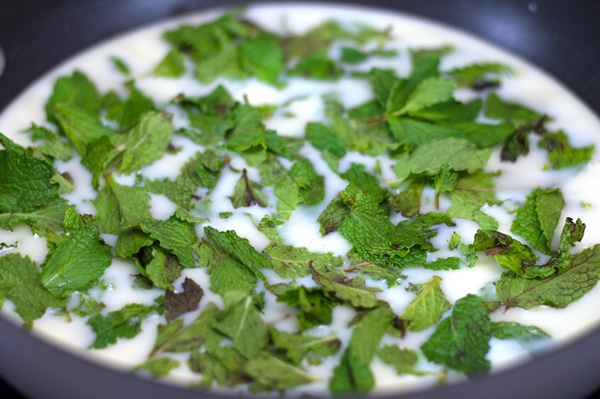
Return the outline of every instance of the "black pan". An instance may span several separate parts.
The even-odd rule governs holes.
[[[583,1],[545,0],[451,0],[353,1],[348,4],[364,4],[397,9],[454,25],[508,49],[546,70],[567,85],[600,115],[600,2],[596,0]],[[0,45],[6,57],[5,71],[0,78],[0,111],[32,81],[67,57],[93,44],[129,29],[185,12],[241,3],[237,1],[225,0],[0,0]],[[4,398],[65,399],[135,398],[204,399],[221,397],[217,395],[174,388],[103,368],[60,350],[26,333],[0,317],[0,391]],[[600,398],[600,393],[594,392],[600,384],[600,327],[570,345],[541,356],[535,361],[504,372],[476,379],[471,382],[403,396],[407,399],[526,398]],[[8,381],[20,391],[15,391],[4,381]]]

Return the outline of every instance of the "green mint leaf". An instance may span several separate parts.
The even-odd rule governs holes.
[[[397,347],[399,346],[394,344],[392,345],[385,345],[378,350],[377,355],[383,362],[393,367],[399,375],[412,375],[421,376],[431,374],[427,372],[418,370],[414,367],[418,360],[418,355],[416,351]]]
[[[99,236],[99,230],[96,223],[89,223],[83,229],[68,236],[54,251],[50,251],[42,265],[41,282],[52,294],[58,297],[64,297],[74,291],[82,291],[88,288],[99,277],[103,274],[106,268],[110,266],[112,259],[110,255],[111,247],[103,243]]]
[[[246,168],[244,169],[241,177],[235,185],[233,194],[230,198],[234,207],[234,208],[247,207],[255,204],[262,207],[268,206],[268,199],[266,195],[262,193],[260,185],[250,180],[247,176]]]
[[[299,364],[306,355],[311,352],[320,357],[328,357],[334,355],[340,348],[341,342],[337,337],[333,336],[322,337],[318,336],[310,336],[285,332],[280,332],[271,326],[269,329],[272,341],[277,349],[284,350],[288,359],[295,364]]]
[[[452,98],[453,92],[456,86],[454,82],[445,78],[439,77],[431,77],[422,81],[408,97],[405,104],[399,109],[388,109],[388,112],[393,115],[411,114],[418,111],[446,101]]]
[[[50,200],[46,203],[29,212],[22,212],[0,213],[0,228],[12,231],[13,226],[24,223],[31,228],[32,233],[44,237],[50,232],[61,231],[64,229],[63,222],[67,210],[72,209],[72,205],[68,205],[67,201],[60,198]]]
[[[149,359],[134,368],[132,371],[135,372],[143,370],[149,372],[153,378],[160,378],[165,376],[169,374],[172,369],[179,367],[180,363],[179,361],[170,358],[164,357],[155,358]]]
[[[116,56],[111,56],[110,59],[113,64],[114,67],[122,74],[126,76],[130,75],[131,73],[129,66],[125,63],[125,61],[120,58]]]
[[[14,143],[0,132],[0,143],[4,148],[0,153],[0,166],[5,172],[0,175],[0,213],[27,213],[45,204],[50,200],[57,197],[59,186],[52,180],[56,173],[55,167],[45,161],[34,157],[28,154],[25,149]]]
[[[318,270],[325,268],[334,268],[344,265],[344,261],[340,256],[336,256],[329,252],[327,253],[311,252],[303,247],[295,247],[291,245],[287,245],[275,243],[272,243],[262,251],[269,257],[273,269],[283,278],[296,278],[311,275],[311,271],[309,264],[314,268]]]
[[[95,340],[91,347],[97,349],[104,348],[116,342],[118,338],[125,338],[130,339],[137,335],[141,330],[142,319],[148,315],[154,310],[154,306],[149,307],[139,304],[130,304],[119,310],[108,313],[106,316],[102,314],[97,314],[93,316],[87,321],[96,335]]]
[[[395,212],[399,213],[403,216],[409,218],[413,217],[420,212],[421,196],[426,183],[426,179],[412,179],[409,183],[398,195],[394,196],[390,194],[388,197],[389,205]]]
[[[389,127],[395,138],[400,142],[408,145],[412,147],[438,140],[445,139],[452,137],[463,138],[465,133],[462,130],[452,127],[435,124],[421,121],[407,117],[402,117],[390,116],[388,120]]]
[[[256,228],[268,238],[271,242],[276,243],[281,243],[285,240],[279,235],[279,230],[276,226],[280,226],[285,222],[277,220],[269,215],[265,215]]]
[[[411,58],[413,65],[418,63],[423,60],[429,58],[440,58],[453,52],[454,48],[449,45],[445,45],[440,47],[432,48],[422,48],[410,49]]]
[[[535,279],[528,279],[523,276],[519,276],[512,272],[505,272],[496,283],[496,294],[498,298],[506,308],[517,307],[528,309],[534,306],[545,305],[556,308],[563,308],[579,299],[594,287],[600,278],[599,268],[600,262],[600,246],[597,245],[591,248],[586,248],[581,253],[570,256],[570,265],[562,271],[554,274],[543,280]]]
[[[428,360],[470,375],[486,372],[490,369],[490,362],[486,359],[486,355],[489,350],[489,341],[491,337],[491,326],[485,305],[479,297],[470,294],[456,301],[451,316],[446,318],[439,324],[434,332],[421,348]]]
[[[165,56],[162,60],[155,68],[153,71],[153,75],[169,78],[176,78],[180,77],[184,75],[186,70],[185,67],[185,57],[183,53],[176,49],[171,49]]]
[[[126,134],[112,137],[116,146],[125,148],[122,154],[122,160],[118,171],[123,174],[129,174],[137,172],[144,167],[163,157],[166,150],[172,137],[173,127],[164,114],[153,112],[149,112],[141,115],[138,123]]]
[[[132,85],[128,88],[130,89],[130,94],[126,101],[124,102],[119,116],[118,117],[118,121],[121,127],[125,128],[129,128],[141,122],[142,116],[147,113],[155,111],[154,101],[136,88],[136,87]]]
[[[573,147],[569,142],[567,135],[562,131],[555,133],[546,133],[538,143],[538,147],[548,150],[548,157],[552,169],[563,169],[589,163],[594,153],[594,145],[578,148]]]
[[[200,301],[204,294],[204,292],[200,286],[193,280],[187,277],[183,283],[183,292],[179,293],[169,290],[166,291],[163,302],[165,311],[165,316],[168,322],[183,314],[197,309]]]
[[[388,190],[381,187],[381,182],[377,177],[370,173],[365,171],[365,166],[361,164],[352,163],[349,169],[345,172],[340,174],[340,177],[357,186],[364,192],[370,195],[376,203],[383,203],[388,197]]]
[[[193,351],[191,355],[188,364],[192,371],[202,374],[203,378],[199,386],[208,389],[212,386],[214,380],[221,386],[232,387],[241,384],[245,384],[253,380],[248,376],[244,369],[244,365],[247,360],[236,349],[231,346],[220,346],[208,352]]]
[[[359,308],[372,308],[378,306],[378,300],[373,292],[381,290],[379,288],[366,287],[364,278],[360,277],[349,279],[344,278],[343,275],[327,273],[321,270],[317,270],[310,265],[312,277],[314,281],[322,286],[333,295],[340,300],[348,302],[353,306]]]
[[[399,269],[391,268],[371,262],[366,262],[361,257],[356,254],[356,252],[351,250],[347,255],[352,265],[342,270],[348,273],[353,272],[368,276],[369,277],[374,280],[386,280],[389,288],[397,284],[400,279],[405,278]]]
[[[475,251],[485,251],[486,255],[493,255],[499,265],[512,271],[518,274],[522,274],[528,266],[534,265],[537,257],[530,248],[513,239],[507,235],[496,231],[480,230],[475,234],[474,242],[471,247]]]
[[[512,70],[509,66],[500,63],[486,62],[487,63],[473,64],[460,68],[456,68],[447,72],[447,73],[456,83],[457,87],[473,87],[486,82],[495,83],[495,81],[489,81],[490,78],[494,79],[499,76],[512,74]]]
[[[450,257],[446,258],[439,258],[429,263],[423,264],[423,267],[427,269],[436,271],[441,270],[456,270],[460,268],[461,260],[456,257]]]
[[[381,338],[391,323],[393,313],[389,308],[383,307],[378,307],[366,314],[355,326],[347,349],[343,356],[339,365],[334,369],[333,374],[329,382],[329,389],[334,394],[367,393],[373,388],[375,382],[369,366],[377,351]]]
[[[140,251],[144,247],[150,246],[155,242],[149,235],[138,229],[129,229],[121,232],[114,249],[114,256],[124,259],[128,259]]]
[[[11,300],[15,305],[15,310],[25,322],[29,322],[43,316],[49,307],[61,307],[66,305],[66,301],[57,298],[48,291],[43,285],[40,279],[40,274],[35,263],[28,257],[23,258],[18,254],[10,253],[0,257],[0,294],[7,299]]]
[[[457,123],[473,122],[478,116],[483,106],[483,101],[478,98],[465,103],[460,102],[454,99],[439,103],[429,107],[411,113],[412,117],[426,120],[430,122],[443,124],[448,123],[454,124]]]
[[[305,135],[310,144],[317,149],[324,152],[326,150],[338,158],[342,158],[346,153],[346,148],[344,144],[337,135],[334,134],[330,128],[321,123],[310,122],[306,126]]]
[[[311,79],[326,81],[334,81],[340,78],[343,74],[343,70],[337,65],[335,61],[329,58],[325,52],[317,52],[299,61],[291,68],[286,72],[290,76],[298,76]]]
[[[110,234],[118,234],[122,231],[138,225],[142,222],[152,218],[149,202],[150,196],[143,188],[126,186],[118,184],[112,175],[106,176],[106,183],[93,202],[98,211],[98,218],[101,226],[104,232]]]
[[[298,204],[304,201],[299,185],[290,178],[286,176],[280,180],[274,190],[274,196],[278,199],[277,206],[278,217],[283,220],[289,220],[292,212],[296,208]]]
[[[311,162],[307,159],[301,159],[292,165],[287,175],[299,186],[299,194],[302,198],[302,203],[309,205],[315,205],[321,202],[324,196],[324,177],[317,174]]]
[[[256,251],[246,238],[239,237],[235,231],[231,230],[221,232],[209,226],[205,226],[204,231],[208,239],[222,251],[227,253],[236,260],[254,273],[259,279],[266,280],[259,269],[266,268],[273,268],[269,261]]]
[[[485,116],[490,119],[501,120],[505,122],[512,122],[518,127],[534,124],[535,122],[539,121],[542,115],[519,104],[505,101],[499,98],[497,94],[492,92],[487,96],[485,103]]]
[[[393,168],[399,179],[405,179],[410,176],[425,173],[433,175],[438,173],[443,164],[447,164],[449,168],[455,171],[465,171],[469,173],[473,173],[482,169],[487,163],[491,154],[491,150],[485,149],[478,149],[475,145],[464,139],[456,138],[446,138],[448,139],[437,140],[421,145],[416,148],[414,152],[401,158]]]
[[[87,110],[71,103],[56,103],[52,107],[53,116],[78,153],[85,159],[90,144],[104,136],[110,136],[114,135],[114,131],[110,128],[102,124],[98,116],[91,113]]]
[[[216,316],[216,321],[211,325],[216,329],[233,340],[233,346],[243,355],[247,358],[251,359],[257,356],[267,344],[269,340],[269,332],[261,317],[260,313],[255,306],[253,296],[249,295],[230,305],[220,314]]]
[[[562,193],[560,189],[544,189],[537,188],[528,195],[523,206],[517,210],[516,217],[512,223],[510,231],[524,238],[532,247],[541,252],[547,254],[551,254],[551,243],[554,233],[559,221],[564,203]]]
[[[445,312],[451,308],[450,304],[446,299],[440,287],[442,279],[438,276],[434,276],[424,284],[410,284],[408,290],[415,293],[417,295],[405,309],[399,317],[404,323],[407,329],[411,331],[421,331],[437,323]]]
[[[261,184],[264,186],[269,187],[273,186],[278,183],[287,176],[287,170],[279,161],[276,155],[268,151],[266,160],[259,165],[258,168],[261,178]]]
[[[449,194],[452,204],[448,209],[447,214],[451,217],[462,218],[475,221],[484,229],[496,229],[498,225],[495,219],[481,211],[481,207],[486,204],[491,205],[498,205],[503,202],[496,198],[494,189],[495,185],[493,179],[499,173],[490,173],[479,172],[464,176],[458,180],[453,191]]]
[[[369,54],[352,47],[345,46],[341,48],[341,60],[346,63],[352,64],[356,64],[360,63],[364,61],[368,58]]]
[[[290,306],[296,306],[300,308],[300,313],[297,318],[300,332],[304,331],[318,325],[329,325],[332,321],[332,308],[343,302],[321,287],[308,288],[301,286],[293,289],[288,288],[282,289],[283,292],[279,293],[277,301],[288,304]]]
[[[337,231],[344,221],[346,217],[350,212],[350,208],[346,205],[341,197],[336,197],[331,201],[318,218],[317,221],[320,225],[320,232],[322,236],[326,235],[334,231]]]
[[[167,220],[146,220],[140,224],[141,230],[146,233],[152,238],[160,242],[160,246],[177,257],[181,265],[185,268],[194,268],[195,264],[192,247],[198,240],[197,236],[194,229],[189,223],[181,221],[173,216]]]
[[[450,125],[454,128],[462,130],[464,138],[475,144],[478,148],[488,148],[500,143],[509,141],[515,131],[515,126],[511,123],[503,123],[495,125],[470,122],[457,122]]]
[[[155,287],[170,291],[173,290],[173,282],[180,276],[182,268],[175,256],[160,249],[155,246],[151,247],[142,248],[142,253],[137,256],[134,260],[143,276],[149,279]]]
[[[52,94],[45,106],[46,114],[49,121],[56,123],[58,122],[54,117],[54,105],[61,103],[71,103],[87,111],[93,115],[98,117],[100,110],[100,98],[98,91],[93,82],[88,79],[86,75],[79,71],[74,71],[71,76],[64,76],[57,79],[54,85]]]
[[[23,133],[30,133],[32,142],[42,140],[43,142],[35,147],[37,151],[38,151],[46,157],[58,159],[62,161],[68,161],[73,156],[74,152],[71,146],[62,140],[58,134],[51,130],[44,127],[38,126],[34,123],[32,123],[30,128]]]
[[[79,302],[78,306],[68,310],[80,317],[84,317],[97,314],[101,312],[106,306],[104,303],[96,301],[93,297],[79,293]]]
[[[259,80],[269,84],[277,85],[279,75],[283,72],[284,66],[283,53],[278,41],[273,37],[264,36],[251,39],[246,39],[241,43],[240,50],[241,62],[245,69],[247,70]]]
[[[157,328],[157,337],[150,356],[155,356],[164,352],[171,352],[180,353],[198,349],[202,347],[209,349],[216,348],[223,338],[223,336],[214,330],[211,325],[219,311],[215,304],[209,303],[198,317],[189,325],[185,326],[183,318],[178,318],[168,324],[160,324]]]
[[[550,337],[547,333],[535,326],[525,326],[515,322],[491,322],[492,336],[499,339],[508,339],[515,340],[521,343],[527,344],[532,342],[550,338]]]
[[[261,388],[268,390],[276,390],[281,391],[291,389],[298,386],[318,381],[318,378],[310,374],[300,367],[287,363],[277,357],[270,355],[264,354],[257,357],[252,358],[244,365],[244,369],[247,374],[254,378]]]

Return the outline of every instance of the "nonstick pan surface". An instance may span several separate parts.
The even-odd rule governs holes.
[[[411,0],[391,1],[377,0],[373,1],[348,1],[344,3],[390,8],[432,19],[463,29],[519,55],[555,76],[587,103],[596,113],[600,114],[600,2],[592,0],[587,1],[543,0]],[[98,41],[106,39],[129,29],[191,11],[240,4],[240,1],[220,0],[2,0],[0,7],[0,46],[5,58],[3,73],[0,77],[0,111],[31,82],[66,58]],[[0,317],[0,375],[0,392],[3,398],[65,398],[65,391],[73,398],[80,398],[81,386],[89,388],[89,397],[115,397],[115,392],[130,398],[209,398],[215,395],[182,391],[114,372],[80,360],[30,336]],[[538,398],[600,398],[600,391],[593,392],[600,384],[600,327],[574,343],[541,357],[537,361],[506,372],[473,381],[468,386],[458,385],[421,395],[410,395],[406,398]],[[54,384],[65,384],[65,375],[72,376],[71,387],[58,390]],[[15,391],[5,381],[19,387],[20,392]]]

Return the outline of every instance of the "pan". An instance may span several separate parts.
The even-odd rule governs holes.
[[[592,1],[567,2],[560,0],[529,1],[521,0],[418,0],[378,1],[346,1],[345,4],[358,4],[390,8],[432,19],[463,29],[519,55],[550,73],[570,88],[596,112],[600,114],[600,25],[597,21],[600,16],[600,2]],[[0,46],[2,53],[0,84],[0,111],[30,83],[65,58],[95,43],[135,27],[188,12],[241,3],[236,1],[150,0],[22,0],[4,2],[0,16]],[[225,398],[216,394],[196,392],[168,386],[111,370],[83,360],[32,336],[0,317],[0,389],[5,398],[63,399],[68,398]],[[600,393],[595,392],[600,382],[600,327],[567,346],[543,355],[534,361],[512,369],[468,382],[402,396],[408,399],[508,398],[600,398]]]

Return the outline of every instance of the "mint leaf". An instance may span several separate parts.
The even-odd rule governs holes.
[[[208,349],[216,348],[222,340],[223,336],[214,330],[211,325],[219,311],[214,304],[209,303],[198,317],[193,322],[184,327],[184,318],[178,318],[167,324],[160,324],[157,328],[157,336],[156,341],[152,350],[149,356],[154,356],[164,352],[171,352],[180,353],[198,349],[204,346]]]
[[[524,238],[532,247],[541,252],[547,254],[551,254],[551,244],[555,229],[558,224],[564,204],[562,193],[560,189],[544,189],[537,188],[528,195],[524,204],[518,209],[510,230],[514,233]]]
[[[141,121],[143,115],[155,111],[154,101],[136,88],[133,84],[129,85],[130,94],[126,101],[123,104],[120,110],[120,113],[117,119],[121,127],[125,128],[129,128],[137,124]]]
[[[340,364],[333,370],[333,375],[329,381],[329,389],[334,394],[367,393],[373,388],[375,381],[373,376],[370,370],[369,365],[377,352],[380,340],[390,324],[394,313],[389,308],[383,307],[378,307],[366,314],[355,326],[347,349],[342,358]]]
[[[342,303],[342,301],[338,299],[331,293],[321,287],[308,288],[301,286],[294,289],[287,289],[282,293],[278,295],[277,301],[285,303],[291,306],[299,306],[300,312],[297,318],[300,332],[304,331],[318,325],[329,325],[332,321],[332,308]]]
[[[53,131],[44,127],[38,126],[34,123],[32,123],[30,128],[26,132],[31,133],[31,139],[33,143],[40,140],[44,141],[40,144],[35,146],[36,151],[38,151],[46,157],[58,159],[66,162],[73,156],[74,152],[70,144],[63,141],[59,135]]]
[[[278,331],[272,325],[269,329],[271,339],[276,348],[284,350],[287,358],[294,364],[299,364],[306,355],[310,352],[321,357],[326,357],[334,355],[340,349],[341,341],[334,336],[321,337],[319,336],[310,336]]]
[[[160,246],[176,256],[180,264],[185,268],[191,268],[195,267],[192,245],[198,241],[194,228],[189,223],[183,222],[173,216],[167,220],[147,220],[140,224],[140,228],[152,238],[160,242]]]
[[[351,279],[345,279],[342,275],[327,273],[325,271],[317,270],[310,265],[311,272],[313,280],[325,288],[329,292],[337,298],[343,301],[349,302],[353,307],[368,308],[373,308],[379,304],[374,292],[381,289],[365,286],[363,277],[359,277]]]
[[[204,292],[200,286],[193,280],[187,277],[186,278],[182,285],[183,292],[179,293],[169,290],[166,291],[163,302],[165,311],[165,316],[168,322],[172,321],[180,315],[197,309],[200,301],[204,294]]]
[[[165,376],[169,374],[172,369],[179,367],[180,363],[179,361],[169,358],[164,357],[155,358],[149,359],[134,368],[132,371],[136,372],[142,370],[148,371],[153,378],[160,378]]]
[[[327,150],[337,158],[342,158],[346,153],[346,148],[344,144],[340,139],[340,138],[333,133],[330,128],[321,123],[310,122],[306,125],[305,134],[307,140],[317,149],[321,151]]]
[[[514,123],[518,127],[533,124],[542,118],[542,115],[519,104],[502,100],[498,96],[495,92],[491,92],[486,99],[485,106],[485,115],[487,118],[505,121]]]
[[[100,238],[97,223],[89,223],[83,229],[68,236],[54,251],[50,251],[42,265],[41,282],[52,294],[58,297],[64,297],[74,291],[81,291],[85,290],[100,277],[111,263],[112,259],[110,255],[111,247],[103,243]]]
[[[479,297],[470,294],[456,301],[451,315],[442,321],[431,336],[421,347],[428,360],[470,375],[482,373],[488,371],[491,363],[486,359],[486,355],[489,350],[489,341],[491,337],[491,326],[485,305]]]
[[[123,135],[114,136],[113,140],[116,147],[124,147],[125,149],[122,155],[122,160],[118,171],[123,174],[129,174],[137,172],[144,167],[161,158],[164,154],[172,137],[173,127],[164,114],[153,112],[148,112],[141,115],[137,124],[127,133]]]
[[[492,205],[498,205],[503,202],[496,198],[494,190],[495,186],[493,179],[499,173],[490,173],[478,172],[464,176],[458,180],[453,190],[450,194],[452,205],[448,208],[447,213],[450,217],[462,218],[475,221],[484,229],[496,229],[498,225],[496,220],[480,210],[485,204]]]
[[[421,331],[437,323],[445,312],[451,308],[450,304],[446,299],[440,287],[441,277],[434,276],[423,284],[410,284],[408,290],[415,293],[417,295],[405,309],[403,313],[399,316],[404,323],[407,329],[411,331]]]
[[[124,230],[138,225],[145,220],[152,218],[149,202],[150,196],[143,188],[126,186],[118,184],[112,175],[106,176],[106,183],[93,202],[98,211],[98,218],[103,231],[108,234],[118,234]]]
[[[311,79],[326,81],[333,81],[339,79],[343,74],[343,70],[331,59],[323,52],[315,52],[315,53],[299,61],[291,68],[286,72],[290,76],[298,76]]]
[[[525,344],[536,341],[551,338],[547,333],[535,326],[525,326],[515,322],[491,322],[492,332],[492,336],[499,339],[508,339],[515,340],[521,343],[525,343]]]
[[[96,335],[95,340],[91,347],[95,349],[99,349],[104,348],[116,342],[118,338],[132,338],[138,334],[141,330],[142,319],[153,311],[154,306],[149,307],[139,304],[130,304],[119,310],[108,313],[107,315],[97,314],[93,316],[87,321]]]
[[[316,221],[320,224],[320,232],[322,236],[326,235],[334,231],[337,231],[344,221],[346,217],[350,212],[350,208],[346,205],[341,197],[335,197],[323,211]]]
[[[443,164],[447,164],[449,168],[455,171],[465,171],[469,173],[473,173],[482,169],[487,163],[491,154],[491,150],[484,149],[480,150],[475,145],[464,139],[456,138],[449,138],[441,140],[436,140],[426,144],[421,145],[412,153],[403,157],[393,168],[399,179],[405,179],[411,175],[415,175],[425,173],[432,175],[438,173]]]
[[[262,251],[269,257],[273,269],[283,278],[295,278],[307,276],[311,274],[310,264],[317,270],[324,268],[333,268],[341,266],[346,262],[339,256],[335,256],[330,252],[326,253],[312,252],[303,247],[295,247],[291,245],[287,245],[275,243],[272,243]]]
[[[247,70],[259,80],[269,84],[277,84],[279,75],[283,72],[284,67],[282,50],[276,38],[265,36],[255,38],[242,41],[240,49],[241,62],[245,69]]]
[[[58,122],[54,118],[54,106],[59,103],[71,103],[87,111],[93,115],[99,116],[100,106],[100,97],[98,91],[93,82],[88,79],[86,75],[76,69],[71,76],[63,76],[57,79],[54,85],[52,94],[45,106],[46,113],[48,120],[55,123]]]
[[[324,196],[324,177],[317,174],[313,166],[309,160],[305,158],[300,160],[293,164],[288,172],[288,176],[299,186],[299,194],[302,199],[302,203],[309,205],[315,205],[321,202]]]
[[[269,187],[274,185],[278,183],[287,176],[287,170],[279,161],[276,155],[268,151],[266,160],[259,165],[258,166],[259,173],[261,177],[261,184],[264,186]]]
[[[0,168],[5,171],[0,176],[0,213],[27,213],[45,204],[50,200],[57,197],[59,186],[52,180],[56,172],[55,168],[45,161],[34,157],[28,154],[25,149],[14,143],[0,132],[0,144],[5,148],[0,153]]]
[[[431,142],[437,140],[446,139],[451,137],[464,138],[465,135],[463,131],[457,128],[420,121],[409,117],[397,117],[393,116],[388,118],[388,123],[391,131],[396,139],[400,142],[412,147]]]
[[[439,103],[444,102],[450,99],[456,86],[453,81],[440,77],[430,77],[420,82],[407,98],[405,104],[399,109],[388,109],[388,113],[395,115],[410,114]]]
[[[57,298],[48,291],[43,285],[40,279],[40,274],[34,262],[28,257],[23,258],[20,254],[10,253],[0,257],[0,293],[4,297],[12,301],[15,305],[15,310],[25,322],[29,322],[43,316],[49,307],[61,307],[66,305],[66,301]]]
[[[46,236],[49,232],[62,231],[64,227],[63,222],[66,211],[73,208],[66,201],[60,198],[56,198],[48,201],[45,205],[40,206],[29,212],[0,213],[0,228],[12,231],[14,225],[23,224],[28,225],[31,229],[32,233],[41,236]]]
[[[479,114],[483,105],[482,99],[477,98],[465,103],[452,99],[439,103],[432,106],[412,113],[411,116],[417,118],[426,120],[435,123],[449,123],[453,124],[458,123],[473,122]]]
[[[392,345],[385,345],[378,350],[377,355],[383,362],[394,367],[398,375],[412,375],[421,376],[430,374],[430,373],[418,370],[414,367],[418,360],[418,355],[416,351],[408,349],[400,348],[394,344]]]
[[[396,212],[407,218],[413,217],[419,213],[421,202],[421,196],[426,183],[426,179],[412,179],[409,183],[398,195],[394,196],[390,194],[388,197],[390,207]]]
[[[456,83],[457,87],[474,87],[476,88],[485,83],[496,85],[500,83],[495,80],[489,81],[490,77],[494,78],[500,75],[509,75],[513,73],[509,66],[500,63],[486,62],[487,63],[471,64],[461,68],[456,68],[447,72],[447,73]]]
[[[278,218],[285,220],[289,220],[292,212],[298,204],[304,201],[300,187],[289,177],[286,176],[280,180],[274,190],[274,195],[278,200],[277,204]]]
[[[129,229],[121,232],[114,248],[114,256],[124,259],[128,259],[138,252],[144,247],[150,246],[155,242],[149,235],[138,229]]]
[[[538,143],[538,147],[548,150],[548,158],[553,169],[563,169],[589,163],[594,153],[594,145],[578,148],[571,146],[567,136],[562,130],[556,133],[546,133]]]
[[[262,207],[268,206],[268,199],[266,195],[262,193],[260,185],[250,180],[247,176],[246,168],[244,169],[241,177],[235,185],[233,194],[230,198],[234,207],[234,208],[247,207],[255,204]]]
[[[570,256],[570,265],[562,271],[552,275],[544,280],[534,279],[528,279],[523,276],[519,276],[512,272],[505,272],[496,283],[496,295],[506,309],[517,306],[526,309],[540,305],[544,305],[556,308],[563,308],[579,299],[594,287],[600,278],[600,246],[597,245],[591,248],[586,248],[581,253]]]
[[[461,259],[455,257],[450,257],[446,258],[439,258],[431,262],[424,264],[423,267],[430,270],[456,270],[460,268]]]
[[[185,56],[181,52],[176,49],[171,49],[165,56],[162,60],[155,68],[153,71],[153,75],[160,76],[168,78],[177,78],[183,76],[185,73]]]
[[[279,236],[279,229],[276,227],[283,224],[283,221],[276,220],[276,219],[268,215],[265,215],[256,228],[268,238],[271,242],[276,243],[281,243],[285,240]]]
[[[241,354],[250,359],[256,357],[268,343],[269,337],[269,332],[260,315],[260,313],[255,306],[253,296],[249,295],[229,305],[221,314],[217,315],[216,321],[211,325],[216,329],[233,340],[233,345]]]
[[[269,390],[277,390],[279,391],[291,389],[297,386],[318,381],[320,379],[310,374],[298,366],[291,365],[272,355],[263,354],[257,357],[252,358],[243,366],[246,373],[254,378],[261,388]]]

